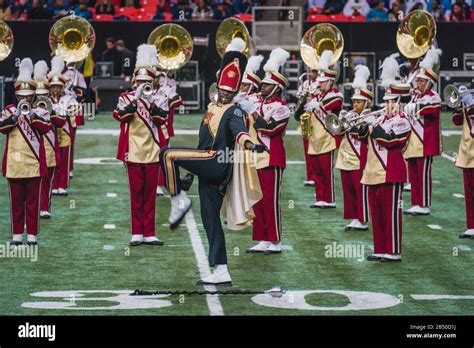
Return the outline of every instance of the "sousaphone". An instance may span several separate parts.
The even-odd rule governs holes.
[[[424,56],[430,48],[435,43],[436,29],[436,23],[433,17],[429,12],[421,10],[416,10],[405,17],[401,22],[398,28],[396,36],[396,40],[398,48],[403,55],[407,58],[414,59]]]
[[[91,24],[86,20],[72,14],[57,21],[52,27],[49,34],[49,43],[54,55],[61,57],[66,63],[72,63],[79,62],[85,59],[94,48],[96,38],[94,30]]]
[[[188,63],[191,58],[193,51],[193,39],[187,30],[183,27],[177,24],[170,23],[161,25],[154,29],[148,38],[147,43],[155,45],[157,49],[157,54],[158,64],[161,69],[167,71],[177,70]]]
[[[12,50],[14,43],[14,36],[12,31],[10,27],[2,20],[0,20],[0,61],[2,61],[8,57]]]
[[[227,18],[220,24],[216,32],[216,40],[215,38],[216,48],[218,53],[221,58],[223,57],[227,47],[231,42],[235,38],[240,38],[246,43],[246,47],[242,53],[247,57],[251,54],[251,38],[248,30],[245,25],[241,20],[234,18]]]

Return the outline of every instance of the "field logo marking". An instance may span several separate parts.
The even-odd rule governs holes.
[[[256,295],[251,299],[255,303],[267,307],[289,309],[319,311],[339,311],[362,310],[369,310],[389,308],[400,304],[400,300],[394,296],[382,293],[359,291],[320,290],[310,290],[308,291],[287,291],[281,298],[272,297],[265,294]],[[351,302],[345,306],[339,307],[324,307],[316,306],[306,303],[305,296],[316,293],[323,293],[338,294],[346,297]]]
[[[34,297],[49,298],[60,298],[60,301],[26,302],[20,306],[26,308],[47,309],[83,310],[120,310],[143,309],[154,309],[168,307],[173,305],[171,301],[162,299],[170,295],[129,296],[133,290],[73,290],[71,291],[50,291],[36,292],[29,295]],[[108,301],[115,305],[107,306],[99,306],[95,307],[77,306],[77,303],[82,301]],[[85,294],[112,294],[111,296],[97,297],[84,297]]]

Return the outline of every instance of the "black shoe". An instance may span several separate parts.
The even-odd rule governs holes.
[[[28,241],[27,244],[29,246],[33,246],[38,245],[38,242],[36,241],[32,242],[34,241]]]
[[[156,246],[160,246],[164,245],[164,242],[160,240],[156,240],[158,241],[146,242],[145,241],[141,244]]]
[[[352,227],[352,230],[355,231],[368,231],[369,228],[367,227],[363,228],[359,227]]]
[[[372,255],[368,255],[366,259],[368,260],[366,261],[381,261],[382,259],[382,257],[380,256]]]
[[[23,245],[23,242],[21,241],[12,241],[14,240],[10,241],[10,245],[18,246]]]
[[[431,214],[429,213],[422,213],[418,212],[414,212],[410,214],[413,216],[426,216]]]
[[[40,216],[40,219],[51,219],[51,216],[50,215],[46,215],[44,216]]]
[[[281,254],[282,252],[280,249],[279,251],[273,250],[265,250],[264,253],[266,255],[277,254]]]
[[[474,235],[461,234],[460,236],[459,234],[459,238],[464,239],[474,239]]]
[[[134,242],[130,242],[129,245],[133,247],[134,246],[141,246],[139,245],[143,244],[143,242],[137,241],[132,241]]]
[[[191,210],[193,204],[191,199],[190,201],[191,203],[188,208],[181,216],[177,221],[172,224],[170,224],[170,229],[173,230],[177,228],[180,224],[183,219],[188,212],[190,210]]]
[[[249,248],[244,252],[249,253],[265,253],[265,251],[263,250],[254,250],[250,248]]]
[[[401,258],[397,259],[388,258],[384,257],[381,257],[383,258],[379,261],[384,262],[401,262]]]
[[[201,279],[199,279],[196,283],[196,285],[213,285],[217,286],[219,285],[228,286],[232,286],[232,282],[231,281],[227,282],[214,283],[206,282]]]
[[[188,172],[181,180],[182,186],[182,190],[187,191],[185,192],[189,191],[190,188],[192,184],[194,179],[194,175],[189,173]]]

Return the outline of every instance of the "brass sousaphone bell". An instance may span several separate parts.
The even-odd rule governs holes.
[[[434,42],[436,34],[436,23],[433,17],[429,12],[421,10],[416,10],[409,14],[401,21],[397,31],[396,38],[397,45],[401,53],[407,58],[413,59],[421,57],[426,54]]]
[[[249,33],[245,25],[241,20],[234,18],[227,18],[220,24],[216,32],[216,37],[215,39],[217,52],[221,58],[223,57],[227,47],[231,42],[235,38],[241,38],[245,42],[246,46],[242,53],[247,57],[250,55],[251,47],[251,38]]]
[[[157,53],[158,65],[162,70],[169,71],[177,70],[187,64],[191,58],[193,51],[193,39],[187,30],[183,27],[179,25],[170,23],[161,25],[154,29],[149,36],[147,42],[149,44],[155,45],[157,49]]]
[[[463,96],[459,89],[459,88],[452,84],[447,84],[443,90],[443,100],[449,108],[456,109],[461,105],[461,101]],[[464,90],[464,93],[469,93],[473,94],[474,90],[470,89],[466,89],[468,90]]]
[[[14,43],[14,36],[12,31],[10,27],[2,20],[0,20],[0,61],[2,61],[8,57],[12,50]]]
[[[72,14],[57,21],[52,27],[49,34],[49,43],[54,55],[61,57],[66,63],[73,63],[83,61],[90,53],[94,47],[96,38],[94,30],[91,24],[86,20]]]

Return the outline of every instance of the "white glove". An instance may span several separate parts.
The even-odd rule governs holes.
[[[315,101],[311,101],[305,105],[305,110],[306,112],[319,111],[320,109],[319,102]]]
[[[369,117],[368,115],[365,119],[364,117],[364,121],[369,125],[373,125],[374,124],[376,120],[375,116],[371,115]]]
[[[411,115],[415,114],[417,106],[417,104],[416,103],[412,103],[410,102],[404,106],[404,113],[408,115]]]
[[[250,101],[246,99],[242,99],[239,103],[239,105],[242,109],[245,112],[250,115],[254,113],[256,111],[256,107],[255,104]]]
[[[141,97],[143,93],[143,84],[139,86],[138,86],[135,92],[135,95],[134,100],[136,101],[141,98]]]
[[[473,104],[474,104],[474,100],[472,95],[470,93],[463,95],[461,100],[464,105],[469,106]]]

